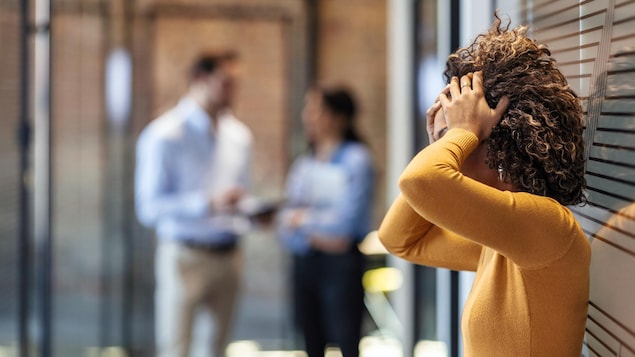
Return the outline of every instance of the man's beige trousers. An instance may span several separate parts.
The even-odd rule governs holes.
[[[159,240],[155,263],[156,285],[155,299],[156,339],[157,357],[189,357],[191,352],[202,349],[207,351],[195,351],[197,355],[223,357],[230,335],[234,309],[240,283],[242,264],[242,255],[239,248],[229,252],[216,253],[188,247],[173,241]],[[211,314],[213,322],[213,329],[208,326],[202,331],[194,331],[198,314]]]

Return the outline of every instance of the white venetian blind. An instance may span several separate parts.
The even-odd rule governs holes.
[[[635,0],[605,0],[571,1],[535,0],[525,7],[536,38],[548,45],[573,88],[581,97],[586,116],[586,128],[585,132],[587,160],[586,174],[589,202],[588,206],[572,208],[592,243],[591,291],[584,356],[635,356],[635,57]]]

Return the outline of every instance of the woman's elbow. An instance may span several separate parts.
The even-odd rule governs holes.
[[[379,227],[377,231],[377,235],[378,239],[383,246],[390,251],[390,240],[387,239],[385,226],[382,222]]]
[[[381,243],[386,249],[390,254],[400,257],[404,255],[407,249],[403,246],[403,242],[400,238],[400,235],[389,227],[389,225],[382,223],[379,228],[377,232],[378,238]]]
[[[423,172],[413,172],[406,169],[401,175],[398,180],[398,186],[402,194],[407,198],[427,197],[429,195],[434,194],[434,190],[438,189],[439,183],[445,178],[441,175],[439,175],[435,172],[421,173]]]
[[[410,198],[414,196],[419,195],[421,190],[425,189],[425,183],[418,177],[412,175],[408,175],[404,173],[399,178],[398,182],[398,186],[400,191],[406,198]]]

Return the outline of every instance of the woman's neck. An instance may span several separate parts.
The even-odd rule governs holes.
[[[327,137],[315,143],[315,156],[317,160],[324,161],[329,161],[331,157],[334,152],[340,145],[343,140],[339,137]]]

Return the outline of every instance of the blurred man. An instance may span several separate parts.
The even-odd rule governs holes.
[[[215,336],[208,336],[216,356],[222,356],[228,341],[239,284],[242,258],[237,244],[248,223],[238,212],[246,191],[252,142],[252,135],[249,129],[232,115],[230,109],[236,83],[237,57],[233,51],[201,55],[192,66],[189,89],[178,105],[150,123],[142,132],[137,143],[136,192],[136,210],[139,220],[145,225],[155,229],[158,240],[155,271],[157,284],[155,298],[157,356],[188,356],[196,311],[200,308],[208,309],[214,318]]]

